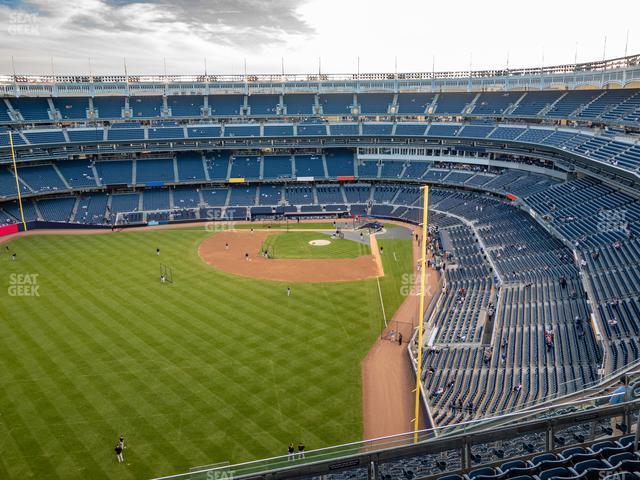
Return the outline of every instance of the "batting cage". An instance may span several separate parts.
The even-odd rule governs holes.
[[[165,264],[161,263],[160,266],[160,276],[161,282],[166,283],[173,283],[172,268],[168,266]]]
[[[387,340],[400,343],[400,339],[402,339],[402,343],[407,343],[413,334],[415,327],[414,323],[409,322],[392,320],[387,323],[387,325],[381,332],[380,338],[383,340]]]

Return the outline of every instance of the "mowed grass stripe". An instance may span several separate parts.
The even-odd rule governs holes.
[[[9,432],[11,446],[0,461],[0,476],[60,478],[142,478],[185,470],[190,466],[224,460],[235,462],[283,453],[287,442],[304,440],[310,449],[358,439],[362,433],[360,362],[378,333],[381,316],[375,281],[334,284],[294,284],[292,298],[286,298],[286,283],[254,281],[218,272],[199,261],[197,246],[209,233],[199,230],[135,232],[98,236],[29,237],[10,244],[18,253],[18,262],[4,263],[1,273],[40,273],[41,298],[17,298],[0,291],[0,302],[10,307],[0,323],[1,381],[10,387],[0,397],[0,432]],[[128,435],[127,465],[118,465],[111,450],[121,430]],[[159,262],[167,263],[174,269],[175,285],[159,284]],[[68,452],[68,443],[58,441],[70,437],[83,446],[75,453]],[[155,256],[155,247],[161,248],[161,257]]]
[[[126,407],[130,409],[131,407],[126,405],[128,405],[126,400],[131,397],[134,393],[130,388],[126,388],[127,384],[124,382],[118,382],[119,375],[115,374],[111,380],[113,381],[110,383],[116,387],[125,387],[125,391],[121,392],[122,388],[111,389],[110,393],[110,397],[106,405],[113,403],[119,403],[122,408]],[[96,448],[92,450],[94,453],[105,454],[110,454],[109,449],[105,448]],[[118,418],[122,416],[120,413],[114,412],[111,419],[110,424],[112,424],[118,420]],[[141,420],[146,421],[150,414],[142,412],[138,412],[138,416]],[[64,402],[68,407],[75,404],[76,399],[74,401],[70,401]],[[121,370],[126,372],[125,366],[121,364],[117,366]],[[52,424],[55,426],[65,426],[62,422]],[[76,423],[73,418],[70,418],[71,423]],[[87,451],[83,453],[85,454],[91,453]],[[105,459],[101,459],[103,464]],[[65,438],[69,436],[70,435],[65,435]],[[98,445],[94,445],[94,447],[98,447]],[[65,417],[60,417],[64,420]],[[71,448],[70,444],[68,448]],[[140,386],[138,384],[138,389]],[[83,421],[82,423],[87,423]],[[83,426],[86,428],[86,425]]]

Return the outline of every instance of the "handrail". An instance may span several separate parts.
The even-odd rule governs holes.
[[[216,472],[229,472],[236,477],[282,468],[292,467],[329,460],[339,460],[359,454],[368,453],[405,446],[421,444],[433,439],[435,433],[439,430],[446,430],[451,431],[458,427],[456,434],[472,430],[480,422],[476,420],[471,420],[466,422],[447,426],[420,430],[418,442],[414,442],[414,432],[409,432],[362,441],[348,443],[336,446],[322,448],[305,452],[304,458],[290,459],[285,455],[235,464],[211,469],[198,470],[156,478],[155,480],[164,480],[188,478],[200,474],[212,474]],[[614,395],[605,395],[580,401],[574,401],[550,407],[543,407],[531,410],[526,414],[530,415],[547,413],[540,418],[548,418],[550,410],[571,408],[573,410],[592,410],[597,404],[608,402]],[[495,421],[501,420],[506,421],[513,417],[520,417],[523,412],[516,412],[491,419]],[[524,422],[521,418],[508,426],[513,426]]]

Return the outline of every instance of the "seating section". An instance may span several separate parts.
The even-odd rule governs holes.
[[[175,182],[174,167],[174,163],[173,158],[161,158],[157,159],[152,159],[138,160],[136,163],[136,184],[145,184],[157,182]]]
[[[59,162],[56,165],[62,176],[66,182],[71,188],[96,187],[97,185],[92,163],[85,160],[67,160],[69,161]]]
[[[277,179],[292,178],[292,165],[291,156],[265,156],[263,160],[264,167],[263,168],[263,178],[268,179]]]
[[[57,172],[52,165],[42,165],[40,166],[23,167],[18,169],[18,174],[24,184],[29,187],[32,191],[41,193],[67,189]]]
[[[51,120],[50,111],[50,107],[47,98],[39,98],[22,97],[18,98],[9,99],[14,110],[18,112],[24,121],[28,122],[33,121],[47,121]]]
[[[327,172],[329,177],[350,176],[354,176],[354,164],[353,153],[348,150],[331,150],[326,155]]]
[[[230,178],[260,179],[261,161],[261,157],[255,156],[238,156],[231,159],[232,162]]]
[[[523,95],[522,92],[482,92],[476,101],[473,113],[479,115],[498,115],[502,114],[510,107],[516,103],[519,98]]]
[[[378,467],[380,478],[388,480],[395,478],[431,478],[439,480],[508,480],[603,479],[637,478],[637,474],[640,470],[640,455],[634,448],[635,435],[620,436],[620,432],[610,432],[608,417],[590,421],[580,420],[568,426],[564,425],[554,438],[554,451],[548,451],[544,432],[517,432],[516,438],[499,440],[471,445],[469,455],[469,468],[462,470],[462,442],[451,442],[451,448],[441,451],[416,452],[406,458],[397,458],[379,462]],[[356,478],[352,469],[345,478]]]
[[[204,97],[199,95],[186,95],[184,96],[167,96],[167,106],[170,110],[173,117],[200,117],[204,106]]]
[[[597,365],[603,358],[592,331],[588,326],[589,310],[572,254],[562,243],[553,239],[524,212],[474,194],[436,191],[432,193],[431,203],[435,212],[463,219],[463,225],[440,225],[438,232],[439,242],[435,264],[444,270],[446,290],[432,320],[437,329],[434,345],[424,353],[425,371],[424,379],[435,423],[441,425],[461,422],[468,418],[488,416],[509,412],[538,402],[580,390],[597,379]]]
[[[103,224],[105,220],[105,216],[108,200],[108,196],[103,193],[91,193],[93,194],[81,195],[78,199],[79,201],[75,216],[75,222],[83,224]]]
[[[603,90],[558,90],[506,91],[426,93],[416,92],[382,93],[327,93],[257,94],[169,95],[165,98],[157,95],[132,96],[128,98],[122,96],[70,97],[21,97],[7,99],[8,105],[0,101],[0,124],[13,122],[8,109],[13,109],[17,121],[33,122],[107,120],[130,118],[134,119],[175,118],[237,117],[250,116],[261,117],[296,116],[307,117],[320,114],[331,116],[384,116],[395,115],[406,116],[429,115],[457,116],[461,115],[484,116],[532,117],[596,119],[608,122],[620,122],[633,125],[640,121],[640,88]]]
[[[607,370],[612,371],[640,358],[640,332],[637,321],[640,304],[640,284],[637,274],[639,262],[638,254],[640,246],[636,237],[640,232],[640,204],[638,200],[594,180],[581,179],[552,187],[530,196],[527,200],[534,210],[576,249],[580,262],[581,271],[586,275],[591,298],[594,303],[594,313],[605,338],[609,360]]]
[[[389,107],[392,105],[394,96],[393,94],[377,93],[370,93],[366,94],[361,94],[357,96],[358,104],[360,108],[360,113],[367,115],[387,115],[389,111]]]
[[[300,123],[294,131],[294,124],[267,124],[262,128],[256,124],[228,124],[224,129],[224,137],[279,137],[293,135],[295,130],[299,137],[334,135],[339,136],[403,136],[454,137],[470,139],[484,139],[501,140],[553,147],[560,151],[578,154],[596,161],[636,172],[640,167],[640,147],[628,139],[615,136],[613,132],[606,131],[601,135],[595,135],[569,128],[531,127],[482,123],[435,123],[431,124],[397,123],[332,123]],[[33,145],[54,146],[80,143],[87,144],[109,142],[121,143],[121,149],[139,148],[141,142],[158,142],[165,147],[169,141],[185,140],[185,127],[176,126],[173,122],[166,121],[159,124],[142,128],[135,122],[116,123],[107,129],[99,128],[40,129],[26,130],[21,134],[15,133],[12,138],[16,146],[26,145],[25,139]],[[188,140],[207,140],[219,138],[222,132],[221,125],[187,125],[186,130]],[[27,159],[36,158],[40,152],[18,150],[17,154]],[[0,147],[9,145],[8,134],[0,132]],[[461,146],[454,148],[460,151],[483,151],[480,147]],[[9,152],[5,152],[1,157],[11,161]],[[77,145],[68,148],[77,149]]]
[[[248,96],[248,106],[251,115],[258,115],[273,116],[278,113],[278,107],[280,100],[280,95],[264,95],[258,94]]]
[[[37,201],[38,210],[39,210],[44,221],[59,222],[69,222],[72,211],[77,199],[70,197],[65,198],[47,199],[42,199]]]
[[[195,181],[202,181],[206,180],[202,153],[198,152],[178,152],[176,156],[176,161],[178,172],[178,179],[180,182]]]
[[[319,97],[319,105],[321,106],[323,114],[328,115],[347,115],[351,114],[351,110],[354,100],[354,94],[321,94]]]
[[[240,95],[208,95],[208,103],[212,116],[238,116],[244,104],[244,96]]]
[[[148,96],[143,97],[131,97],[129,100],[129,108],[132,110],[134,118],[139,118],[160,117],[163,107],[163,101],[162,97],[156,96]]]
[[[464,109],[472,102],[476,94],[474,93],[440,93],[436,101],[436,107],[433,113],[447,115],[458,115],[462,114]]]

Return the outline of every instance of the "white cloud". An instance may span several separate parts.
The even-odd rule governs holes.
[[[608,58],[624,55],[626,32],[630,31],[628,53],[640,53],[640,31],[636,25],[640,14],[640,2],[621,2],[606,9],[601,2],[568,0],[562,1],[540,0],[534,4],[500,1],[429,2],[417,0],[397,0],[390,2],[379,0],[311,0],[307,2],[243,0],[177,0],[169,4],[162,0],[22,0],[17,7],[0,6],[0,72],[10,72],[9,56],[14,55],[18,73],[49,73],[52,55],[57,73],[88,73],[91,56],[94,73],[122,73],[122,58],[126,57],[130,73],[161,73],[165,56],[169,73],[201,73],[206,55],[210,73],[241,73],[245,57],[250,73],[280,72],[281,56],[288,72],[304,73],[317,71],[320,56],[324,72],[354,72],[359,55],[361,72],[392,71],[397,56],[399,71],[431,71],[433,56],[437,70],[468,70],[471,58],[474,68],[505,67],[508,54],[511,67],[540,65],[543,53],[546,65],[572,62],[578,42],[578,61],[601,59],[606,34]],[[36,13],[36,17],[16,17],[16,9]],[[21,21],[34,23],[20,26]]]

